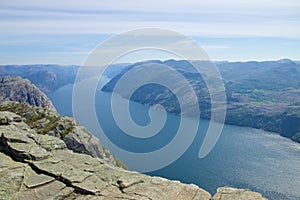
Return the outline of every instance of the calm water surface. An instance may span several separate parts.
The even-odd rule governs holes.
[[[217,144],[211,153],[203,159],[198,159],[198,153],[209,122],[206,120],[201,119],[199,125],[199,130],[193,143],[183,156],[170,165],[160,170],[149,173],[148,174],[179,180],[186,183],[193,183],[210,192],[215,193],[217,187],[225,186],[229,186],[241,188],[248,188],[260,192],[269,199],[280,200],[278,199],[291,200],[300,199],[300,145],[278,135],[260,130],[249,128],[225,125],[221,136]],[[147,139],[139,139],[131,137],[123,133],[114,122],[110,110],[110,93],[98,92],[96,96],[96,105],[99,122],[104,131],[114,143],[126,150],[139,153],[153,151],[161,148],[169,142],[174,136],[176,132],[180,118],[171,114],[167,114],[167,122],[162,130],[154,137]],[[63,115],[72,116],[72,85],[67,85],[48,95],[59,112]],[[149,107],[131,101],[130,108],[133,120],[140,125],[147,125],[150,121],[148,114]],[[131,164],[126,158],[121,158],[124,163],[130,168]],[[140,163],[142,167],[148,163]],[[87,127],[88,129],[93,130],[93,127]],[[189,135],[189,129],[185,130]]]

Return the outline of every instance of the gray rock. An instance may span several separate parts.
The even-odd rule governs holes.
[[[3,116],[1,116],[0,119],[0,125],[9,125],[9,122],[7,117]]]
[[[268,200],[259,193],[250,191],[251,190],[245,189],[240,189],[228,187],[222,187],[217,189],[217,193],[213,196],[212,200]]]
[[[63,196],[76,196],[76,198],[88,196],[91,198],[99,198],[113,199],[117,198],[124,199],[169,199],[169,197],[177,197],[181,195],[186,199],[192,199],[197,195],[206,200],[210,198],[210,194],[194,185],[189,185],[183,184],[177,181],[170,181],[162,178],[152,177],[129,171],[111,165],[101,159],[92,157],[88,155],[76,153],[63,147],[63,141],[52,136],[40,135],[33,133],[29,134],[22,130],[17,131],[14,125],[0,127],[1,143],[5,146],[6,153],[21,162],[12,161],[11,158],[1,153],[1,169],[7,182],[1,180],[0,189],[3,198],[18,198],[22,199],[33,198],[39,199],[52,198],[57,198]],[[9,189],[10,192],[4,192]],[[49,147],[53,144],[53,148]],[[3,171],[6,167],[7,171]],[[54,148],[58,146],[61,148]]]
[[[112,155],[103,148],[98,139],[84,128],[85,127],[79,126],[74,126],[73,130],[63,138],[64,141],[67,145],[69,149],[71,149],[76,152],[83,153],[106,160],[109,162],[114,163],[114,159]]]
[[[0,199],[149,199],[180,199],[207,200],[211,199],[211,195],[204,190],[193,184],[184,184],[177,181],[172,181],[158,177],[153,177],[130,171],[114,166],[105,160],[85,154],[78,153],[66,148],[67,145],[60,139],[56,137],[48,135],[41,135],[33,130],[25,131],[13,123],[5,126],[0,126]],[[228,189],[219,189],[217,194],[214,196],[215,200],[220,199],[263,199],[260,194],[246,190]],[[84,137],[91,138],[88,132]],[[82,127],[77,127],[83,131]],[[76,136],[81,140],[86,140]]]
[[[73,119],[69,117],[63,117],[58,114],[51,102],[44,93],[39,90],[36,86],[30,83],[27,79],[23,79],[20,77],[14,77],[4,76],[0,78],[0,110],[5,111],[0,113],[0,125],[8,125],[13,123],[23,130],[29,131],[30,129],[34,129],[37,133],[41,134],[54,136],[58,138],[63,138],[68,148],[76,152],[84,153],[92,156],[101,158],[115,165],[123,166],[123,164],[118,161],[111,155],[109,151],[102,146],[97,138],[90,133],[83,127],[82,127]],[[47,148],[52,148],[50,142]],[[25,121],[27,124],[20,122]],[[15,147],[15,151],[19,148]],[[29,156],[28,154],[23,156]]]
[[[41,135],[27,134],[28,137],[32,139],[43,148],[49,151],[56,149],[65,149],[67,147],[65,143],[61,140],[59,138],[48,135]]]
[[[0,104],[0,117],[1,115],[0,121],[3,121],[3,125],[13,124],[19,128],[23,130],[28,131],[34,129],[37,133],[45,135],[54,136],[58,138],[62,138],[68,148],[74,151],[79,153],[83,153],[106,160],[108,162],[119,166],[123,166],[123,164],[116,160],[110,153],[107,149],[102,146],[97,138],[83,127],[78,124],[73,118],[60,116],[57,112],[43,108],[33,107],[29,105],[15,102],[4,102]],[[11,112],[5,111],[1,111],[2,110],[8,110]],[[18,122],[14,121],[16,118]],[[19,122],[21,118],[22,122]],[[14,112],[18,114],[12,113]]]
[[[51,102],[46,96],[43,92],[42,92],[34,85],[28,80],[27,79],[23,79],[20,77],[19,77],[4,76],[0,77],[0,102],[7,101],[15,101],[25,103],[39,107],[41,107],[49,109],[55,111],[55,109]]]
[[[49,198],[57,199],[61,199],[64,197],[71,195],[74,191],[74,188],[68,187],[63,183],[50,176],[43,174],[39,174],[34,171],[28,164],[14,161],[8,156],[0,152],[0,199],[2,200],[11,199],[32,199],[36,200],[41,199],[51,199]]]
[[[14,113],[6,111],[2,111],[0,118],[0,125],[8,125],[12,123],[12,122],[16,122],[18,123],[22,122],[22,118],[18,115]]]

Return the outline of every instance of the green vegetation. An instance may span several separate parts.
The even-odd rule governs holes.
[[[120,167],[124,169],[127,169],[126,165],[120,161],[117,157],[114,156],[114,159],[116,163],[116,166]]]
[[[106,147],[102,146],[102,150],[104,151],[105,155],[105,156],[109,158],[111,154],[110,153]]]
[[[66,130],[61,132],[60,134],[61,138],[63,138],[71,132],[73,131],[73,127],[71,126],[69,127],[67,127]]]
[[[234,125],[245,126],[262,129],[278,133],[293,140],[298,141],[300,129],[300,64],[288,59],[283,59],[278,61],[254,62],[224,62],[216,63],[225,84],[227,99],[227,110],[226,123]],[[177,98],[169,91],[163,88],[161,89],[154,85],[149,85],[146,87],[142,87],[130,98],[135,101],[148,105],[161,104],[165,107],[168,112],[181,115],[178,107]],[[198,97],[202,118],[210,119],[210,98],[209,94],[205,92],[205,85],[201,84],[203,81],[196,74],[189,71],[190,67],[184,60],[168,62],[168,61],[161,62],[177,70],[194,86],[196,86],[196,93]],[[117,81],[127,70],[123,70],[102,88],[103,91],[112,92]],[[128,65],[128,69],[135,67],[134,63],[133,65]],[[126,98],[126,92],[120,94]],[[187,98],[192,95],[188,94],[184,94]],[[193,116],[192,112],[186,115]],[[151,64],[150,61],[144,64]]]
[[[113,157],[115,161],[116,166],[120,167],[124,169],[127,169],[126,165],[120,161],[117,157],[113,156]],[[107,148],[103,146],[102,147],[103,152],[104,150],[105,157],[110,158],[111,156],[111,155]]]
[[[48,110],[44,108],[36,107],[32,106],[28,104],[15,102],[4,102],[0,104],[0,110],[3,111],[8,111],[13,112],[23,117],[25,123],[35,130],[40,134],[48,134],[52,131],[56,134],[58,134],[63,138],[71,132],[73,131],[73,127],[74,126],[70,125],[75,123],[70,119],[61,117],[56,113]]]

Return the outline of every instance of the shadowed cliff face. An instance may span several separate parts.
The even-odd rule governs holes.
[[[23,103],[27,103],[34,106],[46,108],[55,111],[55,109],[51,102],[46,96],[45,94],[38,89],[35,85],[31,84],[29,80],[18,77],[2,76],[4,77],[0,77],[0,102],[7,101],[15,101]]]
[[[162,178],[156,177],[152,177],[123,169],[112,165],[103,159],[95,158],[85,154],[76,153],[68,149],[66,143],[62,140],[56,137],[50,135],[40,134],[23,121],[27,120],[14,113],[6,111],[0,111],[1,118],[0,125],[0,199],[150,199],[191,199],[208,200],[212,198],[210,194],[197,186],[190,184],[183,184],[177,181],[172,181]],[[265,199],[258,193],[252,192],[248,190],[229,188],[219,188],[217,193],[212,199],[217,200],[230,200],[234,199],[249,200],[253,199],[260,200]]]
[[[99,140],[92,134],[83,127],[78,124],[73,118],[60,116],[58,113],[48,109],[39,107],[34,107],[27,104],[15,102],[2,102],[0,105],[0,111],[8,111],[16,113],[20,116],[20,120],[23,120],[29,127],[29,129],[33,129],[39,134],[54,136],[58,138],[63,140],[66,144],[67,148],[79,153],[83,153],[91,156],[100,158],[114,165],[123,166],[121,162],[112,156],[108,150],[100,144]],[[6,120],[8,124],[10,122],[1,115],[0,118],[3,122],[3,124]]]
[[[67,117],[63,117],[58,114],[51,102],[44,93],[39,90],[36,86],[30,83],[27,79],[23,79],[19,77],[6,77],[0,77],[0,110],[5,111],[10,111],[16,113],[21,116],[30,127],[40,134],[51,135],[63,139],[69,149],[74,150],[72,151],[83,153],[106,160],[113,164],[122,166],[123,164],[111,155],[107,149],[102,146],[97,138],[77,123],[74,119]],[[5,120],[1,115],[1,120]]]
[[[79,66],[69,66],[53,65],[49,64],[47,65],[0,65],[0,76],[19,76],[25,79],[28,79],[40,89],[44,92],[50,92],[55,90],[69,83],[73,83]]]

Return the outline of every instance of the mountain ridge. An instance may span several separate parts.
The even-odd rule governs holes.
[[[223,78],[225,85],[228,104],[228,109],[226,123],[234,125],[252,127],[278,133],[295,141],[300,143],[300,128],[298,124],[291,122],[295,119],[300,121],[300,78],[300,63],[289,59],[283,59],[275,61],[221,62],[215,62]],[[27,78],[37,85],[42,90],[48,94],[65,85],[74,83],[79,66],[40,65],[20,65],[16,66],[12,65],[0,65],[0,76],[9,75],[18,75]],[[186,78],[192,77],[187,72],[192,73],[196,70],[189,70],[188,61],[180,60],[169,60],[163,61],[155,60],[135,63],[115,64],[109,67],[105,73],[106,76],[115,80],[123,73],[131,69],[134,65],[154,62],[164,64],[176,65],[182,74],[187,74]],[[148,99],[143,99],[136,98],[144,95],[141,89],[132,100],[142,103],[150,105],[157,103],[162,103],[171,100],[171,105],[173,101],[164,91],[152,92]],[[209,110],[209,100],[205,86],[202,86],[195,89],[204,94],[199,96],[201,100],[200,105],[200,110]],[[165,103],[167,111],[179,114],[180,110]],[[202,112],[202,118],[210,119],[210,111]],[[160,94],[166,94],[164,98],[160,95],[161,102],[152,100]],[[52,79],[48,76],[42,76],[46,72],[49,74],[55,74],[56,79]],[[287,127],[287,124],[293,125],[297,128],[290,131]],[[112,87],[106,90],[111,91]],[[43,74],[38,72],[43,70]],[[148,87],[147,90],[152,89]]]
[[[23,103],[27,103],[38,107],[42,107],[47,108],[56,112],[56,110],[52,103],[43,92],[42,92],[34,85],[28,80],[26,79],[22,79],[21,77],[17,76],[13,77],[9,76],[0,76],[0,102],[7,101],[17,101]]]
[[[285,137],[291,138],[293,141],[300,142],[300,123],[295,123],[300,121],[300,66],[290,60],[286,60],[259,62],[252,61],[245,63],[240,62],[232,63],[224,63],[218,67],[223,78],[227,100],[227,113],[225,123],[227,124],[257,128],[277,133]],[[181,113],[179,104],[173,93],[161,87],[160,88],[153,84],[148,84],[138,89],[133,95],[129,97],[126,91],[118,91],[123,97],[144,104],[150,105],[161,104],[167,111],[178,115],[182,114],[194,117],[192,113]],[[203,76],[212,82],[214,77],[208,77],[205,73],[201,75],[186,68],[192,68],[191,64],[186,61],[173,61],[162,62],[174,69],[180,74],[185,77],[192,86],[197,95],[201,112],[200,117],[210,120],[211,112],[211,101],[208,89],[204,81]],[[129,66],[122,71],[107,83],[102,89],[104,92],[112,92],[116,84],[125,73],[140,64],[153,64],[148,62],[146,63],[140,63]],[[181,95],[186,97],[193,96],[181,90]],[[150,80],[153,75],[149,71],[146,76]],[[205,67],[205,63],[201,63],[201,67]],[[129,86],[132,83],[128,82]],[[187,103],[190,100],[186,99]]]

